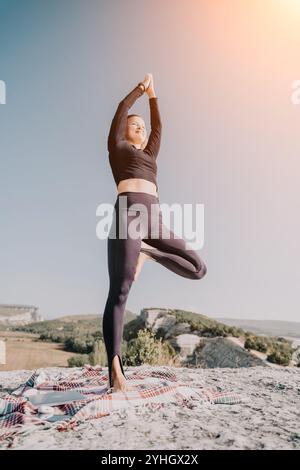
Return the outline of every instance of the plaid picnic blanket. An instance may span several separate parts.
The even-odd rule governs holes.
[[[126,377],[133,389],[129,391],[109,393],[107,368],[87,364],[82,367],[71,369],[67,373],[60,372],[53,376],[49,371],[36,369],[24,384],[22,384],[10,394],[0,398],[0,441],[21,432],[25,425],[42,425],[49,424],[44,415],[38,412],[38,407],[33,405],[29,400],[29,395],[40,392],[76,390],[85,395],[86,399],[75,401],[52,407],[54,415],[64,415],[63,421],[56,423],[50,423],[59,431],[65,431],[73,428],[83,421],[107,416],[117,410],[138,406],[145,406],[155,410],[171,403],[191,408],[205,404],[234,404],[242,402],[243,398],[235,392],[227,391],[222,387],[205,387],[205,384],[190,385],[180,379],[179,373],[174,367],[162,366],[142,366],[131,371],[126,371]]]

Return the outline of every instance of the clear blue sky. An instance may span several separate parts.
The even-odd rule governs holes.
[[[300,78],[299,48],[300,44],[299,21],[300,3],[290,0],[284,2],[273,0],[244,2],[229,0],[223,3],[215,0],[192,1],[82,0],[0,0],[0,77],[7,85],[7,103],[0,106],[0,200],[1,220],[0,243],[0,303],[21,303],[37,305],[44,316],[50,318],[66,314],[103,313],[109,286],[105,241],[96,238],[96,207],[102,202],[115,203],[116,189],[109,165],[106,142],[109,126],[118,103],[149,71],[153,74],[163,122],[162,145],[157,161],[160,201],[167,203],[203,203],[205,207],[205,238],[203,248],[199,252],[209,268],[206,277],[198,282],[182,278],[156,263],[146,263],[137,283],[133,283],[126,308],[137,313],[144,307],[167,307],[191,310],[211,316],[287,320],[299,320],[300,224],[299,220],[300,180],[299,150],[300,106],[292,105],[290,99],[292,81]],[[149,130],[149,110],[146,94],[131,109],[143,115]]]

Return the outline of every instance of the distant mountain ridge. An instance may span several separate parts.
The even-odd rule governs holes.
[[[230,326],[234,326],[245,330],[249,330],[255,333],[259,334],[263,334],[273,336],[291,337],[296,338],[300,338],[300,322],[283,321],[275,320],[259,320],[243,319],[231,318],[215,317],[216,320],[221,322]]]

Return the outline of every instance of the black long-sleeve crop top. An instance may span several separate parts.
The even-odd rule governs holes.
[[[149,137],[146,147],[142,150],[137,148],[126,140],[126,132],[128,111],[138,97],[142,95],[143,91],[138,84],[119,104],[112,121],[109,133],[107,145],[109,153],[109,160],[115,182],[118,185],[121,180],[132,178],[141,178],[153,182],[158,189],[157,180],[157,167],[156,160],[159,151],[161,139],[161,120],[158,106],[157,97],[149,97],[151,131]]]

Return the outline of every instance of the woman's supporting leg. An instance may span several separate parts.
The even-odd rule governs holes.
[[[140,238],[135,240],[130,238],[124,239],[112,238],[108,238],[108,262],[110,285],[108,296],[105,307],[103,317],[103,336],[107,352],[110,388],[113,386],[112,373],[112,365],[113,357],[117,354],[119,358],[122,374],[126,377],[124,373],[121,356],[121,345],[123,333],[124,315],[127,300],[134,277],[135,271],[140,249],[141,242]]]
[[[126,301],[130,288],[132,282],[116,282],[115,278],[115,284],[110,287],[108,296],[103,316],[103,336],[107,353],[109,377],[109,386],[113,387],[112,374],[112,364],[114,356],[118,355],[122,373],[125,376],[122,363],[121,354],[121,345],[123,330],[123,320]]]

